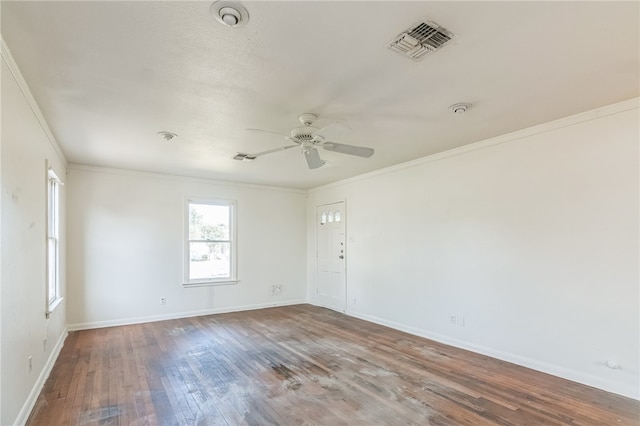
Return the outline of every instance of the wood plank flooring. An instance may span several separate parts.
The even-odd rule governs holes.
[[[309,305],[294,306],[74,332],[70,334],[28,421],[28,425],[404,425],[639,425],[639,402],[507,363],[437,343]]]

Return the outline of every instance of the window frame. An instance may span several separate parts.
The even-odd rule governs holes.
[[[183,287],[198,287],[207,286],[230,285],[238,283],[237,272],[237,221],[236,217],[237,205],[235,200],[212,198],[189,197],[185,199],[184,208],[184,242],[183,265],[184,270]],[[228,277],[194,279],[190,278],[190,243],[199,241],[216,242],[228,242],[230,247],[229,249],[230,259],[230,272]],[[190,240],[190,204],[208,205],[225,206],[229,208],[229,240]]]
[[[45,292],[46,296],[46,317],[48,318],[51,313],[63,301],[60,282],[60,195],[62,182],[52,167],[48,165],[46,176],[46,249],[46,287]]]

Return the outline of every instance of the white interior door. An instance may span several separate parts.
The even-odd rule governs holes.
[[[346,308],[346,276],[345,272],[346,258],[345,231],[345,219],[344,202],[340,202],[317,207],[316,223],[317,231],[317,265],[316,290],[317,302],[321,305],[337,311],[344,312]]]

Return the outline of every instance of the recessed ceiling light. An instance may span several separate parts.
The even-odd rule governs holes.
[[[471,104],[465,103],[457,103],[451,106],[450,105],[449,110],[456,114],[462,114],[466,112],[470,107],[471,109]]]
[[[249,19],[249,15],[246,9],[239,3],[228,1],[217,1],[211,5],[211,13],[218,21],[227,26],[234,27],[238,27],[246,24]]]
[[[166,141],[170,141],[177,137],[177,134],[171,132],[165,131],[161,131],[157,133],[160,137]]]

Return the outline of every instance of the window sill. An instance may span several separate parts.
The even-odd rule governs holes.
[[[241,281],[238,280],[224,280],[220,281],[212,281],[194,282],[184,283],[182,284],[184,288],[199,287],[217,286],[228,285],[234,285]]]
[[[46,315],[46,318],[49,318],[51,313],[53,313],[55,309],[59,306],[64,299],[63,297],[59,297],[50,304],[49,303],[48,309],[45,315]]]

